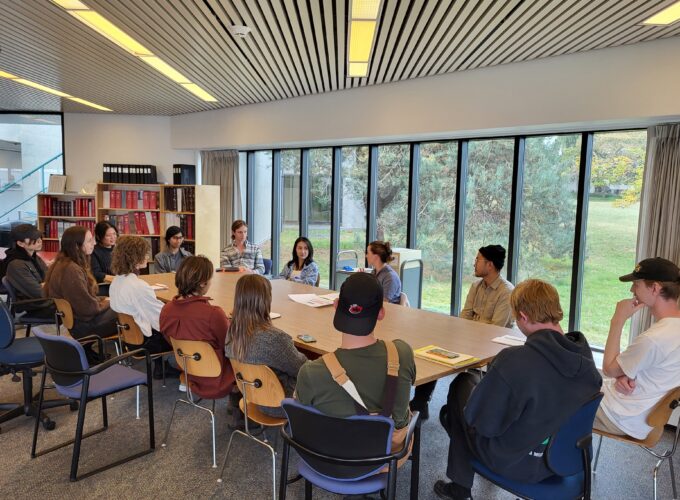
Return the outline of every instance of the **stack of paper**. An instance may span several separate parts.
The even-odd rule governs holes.
[[[462,367],[479,361],[479,358],[464,354],[453,352],[434,345],[429,345],[415,350],[414,353],[416,357],[453,367]]]
[[[335,299],[339,297],[339,293],[333,293],[324,295],[308,294],[289,294],[289,298],[294,301],[298,303],[312,307],[321,307],[325,306],[332,305]]]
[[[506,335],[492,339],[493,342],[510,346],[520,346],[525,344],[526,337],[520,337],[513,335],[506,334]]]

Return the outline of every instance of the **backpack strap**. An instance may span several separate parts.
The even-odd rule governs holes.
[[[381,415],[391,418],[395,402],[400,364],[399,359],[399,355],[396,346],[393,341],[385,341],[385,344],[387,352],[387,375],[383,395]]]
[[[368,415],[369,413],[353,382],[348,377],[345,370],[339,362],[334,352],[323,354],[322,359],[336,383],[337,383],[352,397],[357,415]]]

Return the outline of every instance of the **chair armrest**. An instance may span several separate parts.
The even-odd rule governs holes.
[[[17,305],[33,303],[40,302],[48,302],[53,303],[53,299],[44,297],[42,298],[28,299],[24,299],[13,301],[12,302],[12,306]]]
[[[94,334],[76,339],[79,343],[84,344],[96,341],[98,345],[99,352],[102,353],[104,352],[104,345],[103,341],[101,337],[95,334]]]
[[[589,434],[585,436],[576,441],[577,448],[582,449],[587,449],[592,443],[592,434]]]
[[[129,351],[118,356],[109,359],[104,362],[97,365],[89,369],[86,373],[93,375],[97,374],[127,358],[137,355],[144,354],[146,359],[147,365],[147,371],[151,365],[150,355],[147,349],[142,348],[131,351]]]
[[[409,423],[406,437],[405,438],[403,447],[398,453],[391,455],[398,460],[404,457],[409,451],[409,444],[412,438],[417,426],[419,419],[419,412],[417,411],[412,413],[412,417]]]

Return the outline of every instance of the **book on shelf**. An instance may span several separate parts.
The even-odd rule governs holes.
[[[103,219],[116,227],[121,235],[129,234],[144,235],[158,235],[160,230],[159,217],[158,212],[142,211],[134,211],[124,214],[106,214]]]
[[[61,239],[64,231],[70,227],[77,226],[81,226],[85,227],[92,232],[94,232],[95,221],[91,220],[86,220],[66,221],[55,219],[45,221],[43,228],[43,236],[46,238],[50,238]]]
[[[111,190],[102,190],[102,208],[109,209],[114,209],[118,208],[125,209],[133,209],[158,210],[158,192],[145,190],[122,190],[115,189]]]
[[[195,212],[195,190],[193,186],[187,186],[185,187],[164,187],[165,210],[176,212]]]
[[[173,164],[173,184],[180,185],[192,185],[196,184],[196,165],[180,164]]]
[[[164,216],[165,220],[164,220],[166,229],[171,226],[176,226],[180,228],[184,237],[191,240],[195,239],[195,218],[193,214],[187,214],[165,213]]]
[[[479,361],[479,358],[445,349],[434,345],[430,345],[414,350],[414,355],[419,358],[424,359],[452,367],[460,367],[469,365]]]
[[[156,166],[152,165],[107,164],[103,164],[103,173],[102,177],[104,183],[139,184],[157,184],[157,175]]]
[[[65,193],[66,188],[67,176],[64,175],[50,174],[49,180],[48,191],[50,193],[56,193],[61,194]]]
[[[69,200],[65,200],[50,196],[42,196],[40,199],[40,217],[60,216],[65,217],[95,217],[95,206],[93,198],[80,197]]]

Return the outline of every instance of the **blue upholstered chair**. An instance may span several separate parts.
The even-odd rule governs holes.
[[[356,416],[341,418],[328,416],[313,408],[301,404],[293,399],[288,398],[283,401],[282,406],[288,417],[289,425],[281,430],[284,441],[280,479],[279,500],[285,500],[287,483],[289,456],[291,446],[297,451],[301,459],[298,464],[298,471],[305,481],[305,499],[310,499],[313,485],[336,494],[351,495],[367,494],[385,490],[387,499],[394,499],[396,494],[397,462],[409,453],[409,444],[413,439],[410,497],[415,500],[418,496],[419,457],[419,439],[418,412],[413,414],[403,449],[395,453],[391,453],[391,440],[395,425],[392,420],[381,415]],[[389,472],[380,472],[386,465]]]
[[[50,304],[49,299],[42,298],[38,299],[27,299],[19,300],[17,296],[16,291],[5,275],[2,279],[3,287],[7,293],[9,309],[14,319],[15,325],[22,325],[26,327],[25,337],[29,337],[32,326],[37,325],[55,324],[55,320],[53,314],[47,317],[31,314],[31,312],[17,312],[17,306],[40,302]]]
[[[547,465],[556,474],[539,483],[531,484],[512,481],[497,474],[484,465],[477,461],[472,462],[473,467],[477,473],[503,489],[519,497],[524,498],[554,500],[583,498],[585,500],[590,500],[591,480],[592,436],[592,428],[595,415],[603,395],[599,393],[576,412],[559,430],[550,440],[545,451]]]
[[[21,415],[32,416],[39,415],[38,421],[42,422],[44,427],[48,430],[54,429],[55,423],[42,413],[38,413],[38,407],[34,401],[32,389],[33,368],[43,365],[44,359],[44,354],[38,339],[34,337],[24,338],[15,338],[15,328],[13,319],[6,305],[0,300],[0,374],[21,372],[23,381],[23,403],[10,403],[0,404],[0,410],[6,410],[0,417],[0,424]],[[42,408],[48,408],[66,405],[71,405],[72,409],[77,409],[77,403],[67,400],[45,401]]]
[[[82,338],[77,341],[69,337],[46,334],[37,327],[34,332],[42,347],[45,354],[45,365],[42,373],[41,386],[38,409],[42,408],[45,388],[46,374],[50,373],[57,391],[64,396],[81,401],[80,405],[75,438],[40,452],[36,452],[38,432],[39,428],[37,419],[35,424],[31,454],[32,459],[71,444],[74,444],[70,476],[70,481],[76,481],[82,439],[106,430],[108,426],[106,396],[123,390],[141,385],[147,385],[149,425],[149,448],[84,474],[80,478],[86,477],[152,452],[155,447],[151,360],[146,350],[142,349],[134,350],[108,360],[93,367],[89,366],[85,352],[80,342],[94,340],[98,342],[100,352],[103,352],[103,342],[101,338],[94,336]],[[103,426],[93,431],[83,434],[85,415],[88,402],[101,398],[102,408]],[[126,358],[146,353],[146,374],[119,363]]]
[[[273,261],[270,259],[263,258],[264,267],[265,267],[264,275],[267,276],[271,276],[272,272],[272,267]]]

